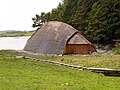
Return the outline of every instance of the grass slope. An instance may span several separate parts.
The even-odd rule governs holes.
[[[19,59],[9,55],[3,55],[0,53],[1,54],[0,59],[0,90],[119,90],[120,88],[120,77],[108,77],[101,74],[97,74],[87,71],[81,71],[68,68],[64,67],[62,67],[51,64],[41,62],[33,61],[26,60],[22,58],[19,58]]]

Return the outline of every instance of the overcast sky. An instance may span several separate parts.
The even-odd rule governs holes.
[[[31,27],[33,22],[32,23],[32,19],[30,19],[36,15],[34,14],[40,14],[42,11],[47,12],[51,11],[53,9],[51,8],[56,8],[59,3],[60,2],[63,0],[0,0],[0,31],[7,30],[32,30],[33,28]]]

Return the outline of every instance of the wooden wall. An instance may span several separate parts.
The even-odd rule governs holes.
[[[91,52],[95,52],[95,51],[94,47],[88,44],[67,44],[64,50],[64,54],[90,54]]]

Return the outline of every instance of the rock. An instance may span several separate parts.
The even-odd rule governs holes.
[[[25,56],[17,56],[14,58],[23,58]]]

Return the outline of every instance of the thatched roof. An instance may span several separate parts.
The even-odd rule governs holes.
[[[51,22],[46,22],[42,27],[35,32],[27,42],[25,47],[24,50],[29,51],[36,53],[45,54],[63,54],[64,49],[67,43],[84,44],[91,44],[88,40],[83,37],[76,29],[67,24],[61,22],[55,21],[49,21]],[[72,38],[74,36],[76,37],[74,37],[72,41]]]

